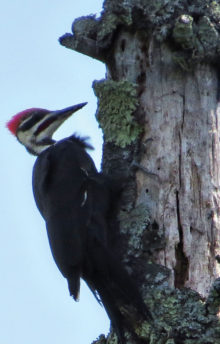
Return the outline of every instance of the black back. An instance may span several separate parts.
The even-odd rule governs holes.
[[[60,141],[40,154],[36,161],[33,171],[33,190],[36,203],[38,208],[46,222],[48,236],[52,253],[56,263],[61,272],[69,281],[70,292],[76,300],[79,290],[79,278],[84,272],[84,266],[91,275],[92,273],[91,259],[88,256],[88,246],[94,240],[100,241],[105,247],[107,244],[107,226],[106,221],[110,207],[110,191],[106,185],[104,176],[98,173],[92,159],[86,152],[87,144],[82,140],[73,136]]]
[[[38,208],[45,220],[51,250],[55,261],[62,274],[67,278],[70,294],[77,300],[80,287],[80,276],[84,279],[97,298],[97,292],[116,330],[123,342],[122,327],[126,319],[119,309],[134,304],[137,312],[145,316],[148,312],[138,292],[126,271],[118,260],[109,244],[111,235],[108,223],[111,216],[115,214],[115,204],[119,194],[117,187],[105,176],[97,171],[92,159],[86,152],[86,148],[90,148],[84,140],[71,136],[55,144],[40,154],[36,161],[33,171],[33,190],[36,203]]]

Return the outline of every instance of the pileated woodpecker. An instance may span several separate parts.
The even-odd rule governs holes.
[[[51,111],[35,108],[26,110],[15,115],[7,124],[9,129],[26,148],[31,153],[38,156],[33,169],[33,193],[38,208],[45,221],[51,250],[55,261],[60,271],[67,280],[70,294],[74,299],[78,301],[80,286],[80,277],[84,279],[96,298],[102,302],[121,341],[125,343],[122,329],[131,327],[128,314],[133,306],[142,318],[149,319],[150,315],[130,277],[120,263],[109,245],[109,231],[108,222],[118,194],[107,177],[97,171],[93,161],[85,150],[93,148],[85,140],[73,135],[57,142],[51,138],[56,129],[69,117],[87,103],[83,103],[57,111]]]

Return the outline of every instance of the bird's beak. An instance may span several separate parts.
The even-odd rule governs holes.
[[[63,121],[69,117],[74,113],[79,110],[87,104],[87,102],[83,103],[82,103],[65,108],[64,109],[51,112],[51,117],[53,116],[58,120],[63,120]]]
[[[39,124],[37,130],[35,131],[35,135],[37,136],[39,141],[42,141],[42,137],[44,139],[45,137],[50,138],[51,138],[55,131],[59,128],[62,123],[74,113],[86,105],[88,103],[84,102],[86,103],[82,103],[65,108],[64,109],[55,111],[49,112]]]
[[[61,110],[54,111],[50,113],[49,117],[54,124],[55,124],[56,128],[54,128],[54,131],[68,118],[74,113],[79,110],[87,104],[87,102],[83,103],[82,103],[65,108]]]

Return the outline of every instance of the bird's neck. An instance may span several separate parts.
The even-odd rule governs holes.
[[[46,139],[39,142],[31,142],[31,144],[25,145],[26,148],[29,153],[33,155],[38,156],[43,152],[52,146],[56,143],[56,141],[52,139]]]

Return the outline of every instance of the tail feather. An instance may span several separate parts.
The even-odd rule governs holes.
[[[79,267],[75,267],[71,269],[71,275],[68,279],[67,277],[69,291],[71,296],[73,296],[73,297],[75,301],[79,301],[80,289],[80,284],[81,270]]]

